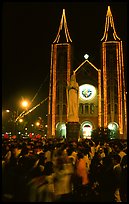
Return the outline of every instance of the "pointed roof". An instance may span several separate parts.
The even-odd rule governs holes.
[[[65,35],[67,43],[68,42],[72,42],[71,38],[70,37],[67,25],[66,17],[65,13],[65,9],[63,9],[62,15],[59,28],[57,35],[53,43],[59,43],[60,36],[60,32],[62,29],[64,25],[64,27]]]
[[[109,28],[109,24],[113,29],[113,36],[114,40],[120,40],[120,39],[117,35],[115,29],[113,18],[111,11],[110,6],[108,6],[106,17],[105,28],[104,34],[101,40],[102,42],[102,40],[107,41],[108,34]]]

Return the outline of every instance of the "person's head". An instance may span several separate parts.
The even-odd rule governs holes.
[[[82,152],[78,152],[77,154],[77,158],[80,159],[81,159],[85,156],[84,155]]]
[[[114,154],[113,157],[113,161],[115,165],[118,164],[120,164],[121,158],[119,154]]]
[[[23,156],[28,154],[29,151],[27,147],[23,147],[21,151],[21,155]]]
[[[122,159],[120,164],[123,169],[126,168],[127,168],[127,155],[124,155]]]
[[[106,169],[107,168],[113,167],[113,160],[111,156],[105,156],[107,157],[103,157],[102,162],[103,160],[103,165]]]
[[[68,156],[70,156],[72,154],[73,150],[72,148],[68,148],[67,151]]]

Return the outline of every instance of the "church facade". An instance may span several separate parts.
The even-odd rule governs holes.
[[[99,69],[87,59],[75,70],[73,68],[73,53],[72,40],[69,33],[66,18],[65,12],[64,8],[63,11],[57,36],[51,46],[51,55],[50,78],[49,90],[48,113],[48,137],[66,137],[66,129],[68,110],[66,88],[70,80],[70,78],[74,70],[76,75],[76,79],[79,85],[79,113],[80,133],[80,137],[85,138],[90,138],[92,131],[98,128],[110,129],[112,133],[111,137],[115,137],[115,133],[119,131],[120,138],[126,139],[127,135],[127,124],[126,91],[124,75],[124,71],[123,52],[122,42],[116,33],[113,18],[111,11],[110,6],[108,6],[106,17],[105,28],[104,34],[102,38],[101,55],[102,62],[101,63],[101,69]],[[90,73],[92,76],[91,78]]]

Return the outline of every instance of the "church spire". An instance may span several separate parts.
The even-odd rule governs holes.
[[[65,13],[65,9],[63,9],[62,16],[60,23],[59,29],[56,37],[53,43],[58,43],[60,38],[60,30],[61,32],[63,25],[64,27],[65,35],[67,43],[68,42],[72,42],[71,38],[70,37],[67,25],[66,17]]]
[[[113,36],[114,40],[120,40],[120,39],[117,35],[115,29],[113,18],[111,11],[110,6],[108,6],[106,17],[105,28],[104,34],[101,40],[102,42],[102,40],[107,41],[108,34],[109,30],[109,25],[112,27],[113,31]]]

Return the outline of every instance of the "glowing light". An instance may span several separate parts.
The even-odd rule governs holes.
[[[113,130],[117,130],[118,128],[118,124],[114,122],[112,122],[108,124],[108,129]]]
[[[91,139],[91,135],[93,127],[91,123],[92,122],[86,121],[85,121],[82,126],[83,134],[83,138]]]
[[[28,108],[28,103],[29,105],[28,101],[22,101],[22,106],[26,108],[27,106]]]
[[[101,41],[105,39],[106,42],[107,40],[109,27],[109,23],[113,29],[113,36],[114,40],[118,40],[116,39],[120,40],[120,39],[117,35],[115,29],[113,18],[110,7],[109,5],[108,8],[106,18],[105,29],[103,37],[102,37]]]
[[[123,82],[123,86],[124,96],[124,124],[125,122],[124,127],[124,134],[127,135],[127,105],[126,100],[127,102],[126,98],[126,94],[127,94],[125,87],[125,83],[124,72],[124,66],[123,55],[123,51],[122,40],[120,43],[121,52],[122,54],[121,55],[122,69],[122,73],[123,79],[122,77]]]
[[[87,55],[86,53],[84,56],[85,59],[88,59],[89,57],[88,53]]]
[[[106,45],[104,41],[102,44],[102,49],[103,63],[102,65],[103,69],[103,87],[104,101],[104,128],[108,127],[107,126],[107,80],[106,65]]]
[[[56,107],[56,92],[57,88],[56,79],[56,75],[57,61],[56,62],[57,54],[57,46],[55,43],[53,53],[53,77],[52,81],[53,79],[52,84],[53,84],[52,89],[52,122],[51,120],[52,124],[51,122],[52,128],[52,136],[56,135],[55,134],[55,121]]]
[[[57,82],[56,84],[57,78],[57,67],[57,62],[58,54],[57,56],[58,49],[61,49],[62,47],[66,47],[67,53],[67,72],[66,81],[70,81],[70,77],[71,61],[71,50],[72,48],[70,43],[58,43],[59,39],[57,39],[53,42],[59,44],[52,44],[51,49],[51,59],[50,76],[49,93],[48,113],[48,136],[55,136],[56,131],[56,106],[57,100],[56,96],[57,88]],[[63,22],[66,23],[66,22],[67,21]],[[68,38],[68,35],[67,36]],[[66,88],[66,85],[65,86]],[[61,106],[60,107],[61,109]]]
[[[101,114],[102,116],[101,111],[101,70],[99,69],[87,59],[85,61],[81,63],[81,65],[79,65],[79,68],[78,66],[74,72],[75,73],[81,68],[83,64],[87,63],[86,62],[90,64],[98,73],[98,126],[101,127]]]
[[[72,40],[71,40],[67,25],[66,17],[65,13],[65,9],[63,9],[63,11],[61,19],[59,28],[56,38],[53,43],[58,43],[60,38],[60,31],[61,31],[63,26],[64,26],[66,41],[68,42],[72,42]]]
[[[19,120],[20,123],[24,121],[23,120],[22,118],[20,119]]]
[[[6,112],[10,112],[10,110],[6,110]]]
[[[105,37],[105,41],[107,41],[102,43],[103,69],[103,85],[104,103],[104,127],[108,126],[107,125],[107,120],[108,122],[109,118],[107,111],[107,79],[108,75],[107,74],[107,58],[106,60],[107,54],[107,48],[108,44],[115,44],[116,58],[116,62],[117,80],[117,87],[118,91],[117,102],[117,110],[118,114],[117,117],[117,121],[119,125],[119,131],[121,135],[126,134],[127,130],[127,119],[126,100],[125,86],[124,73],[123,55],[122,42],[123,41],[117,41],[120,40],[116,34],[113,21],[112,15],[110,9],[111,8],[108,8],[107,19],[106,17],[106,22],[105,27],[106,25],[106,30],[102,39],[102,41]],[[114,31],[113,35],[114,39],[114,41],[108,41],[107,40],[109,25],[109,23],[111,23],[111,27],[113,27]],[[113,110],[112,113],[111,112],[110,117],[111,121],[114,121],[115,117],[115,113]],[[114,100],[110,101],[111,104],[110,104],[113,109],[114,106]]]
[[[98,70],[98,126],[101,127],[101,114],[102,116],[101,111],[101,70]]]
[[[41,124],[38,122],[36,122],[36,126],[39,126]]]
[[[83,84],[85,85],[81,85],[79,88],[79,95],[80,99],[85,100],[90,100],[94,98],[96,94],[96,89],[93,85],[87,84]]]

